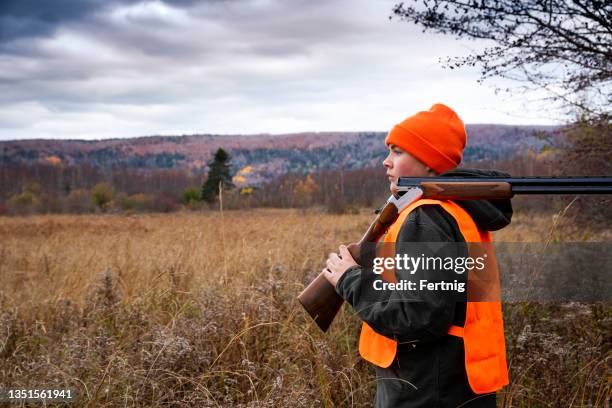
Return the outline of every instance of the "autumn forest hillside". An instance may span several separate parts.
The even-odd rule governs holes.
[[[45,212],[139,211],[172,211],[185,207],[201,207],[197,194],[208,174],[213,154],[219,147],[228,152],[230,159],[228,164],[235,188],[227,199],[226,205],[244,207],[270,206],[275,207],[300,207],[318,204],[329,206],[368,205],[386,195],[385,186],[380,181],[383,173],[380,164],[385,155],[384,132],[323,132],[280,135],[226,135],[155,136],[91,141],[79,140],[17,140],[0,142],[0,213],[21,214]],[[557,128],[549,127],[490,125],[467,125],[468,140],[463,163],[489,167],[501,167],[518,174],[535,173],[534,162],[548,155],[568,143]]]

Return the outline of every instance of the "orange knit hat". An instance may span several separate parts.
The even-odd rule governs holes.
[[[466,133],[464,123],[452,109],[442,104],[434,104],[429,111],[423,111],[419,112],[393,127],[385,139],[386,145],[393,144],[408,152],[437,173],[441,173],[453,169],[461,162],[463,149],[466,143]]]

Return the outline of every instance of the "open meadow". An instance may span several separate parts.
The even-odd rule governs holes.
[[[363,209],[359,214],[331,215],[319,210],[263,210],[137,215],[47,215],[0,218],[0,387],[71,387],[79,392],[78,406],[141,406],[258,407],[371,406],[375,386],[373,370],[357,357],[358,319],[345,307],[327,334],[321,334],[296,301],[297,294],[321,270],[328,253],[337,250],[338,245],[359,239],[374,215]],[[610,333],[612,322],[609,304],[520,304],[504,304],[511,383],[499,396],[499,407],[604,407],[612,396]],[[591,235],[571,230],[571,223],[549,213],[516,213],[511,226],[493,235],[497,241],[539,241],[568,239],[611,240],[607,231]]]

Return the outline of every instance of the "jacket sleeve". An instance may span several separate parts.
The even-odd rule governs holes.
[[[457,299],[456,296],[434,291],[425,290],[416,292],[400,290],[371,291],[366,285],[371,285],[360,266],[355,266],[348,269],[342,276],[336,286],[336,292],[349,303],[360,317],[378,333],[401,342],[412,341],[430,341],[445,335],[453,321]],[[448,257],[467,256],[467,249],[454,219],[438,205],[426,205],[418,208],[407,217],[399,232],[396,245],[396,253],[402,256],[406,254],[411,257],[425,256]],[[396,280],[408,279],[418,282],[421,277],[434,276],[449,281],[465,282],[465,274],[461,275],[451,271],[434,270],[415,279],[415,275],[409,276],[409,272],[396,270]],[[416,250],[412,246],[400,245],[408,242],[420,243],[443,242],[458,242],[459,244],[436,246],[419,245],[418,253],[410,253]]]

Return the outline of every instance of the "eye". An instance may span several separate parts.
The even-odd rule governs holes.
[[[394,147],[393,146],[392,151],[397,154],[402,154],[403,152],[403,151],[396,147]]]

